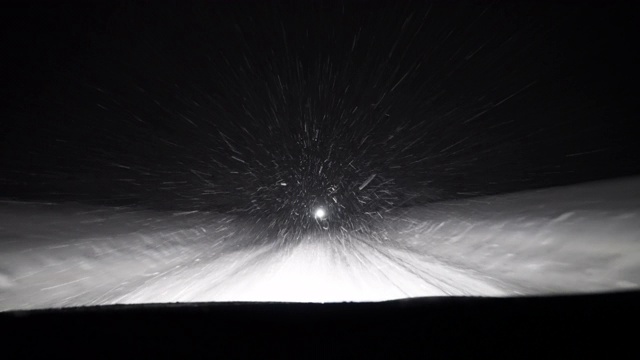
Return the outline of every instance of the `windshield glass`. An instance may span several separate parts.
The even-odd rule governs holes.
[[[1,6],[3,62],[0,174],[0,311],[90,305],[216,301],[266,301],[311,302],[376,301],[426,296],[504,296],[583,293],[637,289],[640,283],[640,164],[631,119],[638,119],[632,50],[637,42],[630,4],[544,1],[291,1],[182,1],[178,3],[118,1],[29,1],[4,2]]]

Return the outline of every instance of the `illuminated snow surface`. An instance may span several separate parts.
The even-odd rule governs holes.
[[[393,243],[382,246],[354,240],[338,241],[320,236],[309,237],[298,246],[250,245],[242,241],[244,226],[226,216],[197,212],[159,213],[121,208],[92,208],[85,205],[3,202],[0,206],[0,310],[110,304],[209,301],[292,301],[299,302],[374,301],[411,297],[460,295],[501,296],[608,291],[638,288],[640,281],[640,177],[496,196],[440,203],[425,207],[407,209],[388,218],[386,224]]]

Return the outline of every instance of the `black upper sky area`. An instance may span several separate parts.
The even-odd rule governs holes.
[[[335,1],[249,2],[245,1],[159,2],[14,1],[1,4],[1,55],[0,197],[23,200],[76,201],[109,204],[139,204],[154,208],[187,209],[212,208],[270,218],[270,223],[322,203],[350,222],[349,212],[373,213],[411,204],[553,186],[639,174],[637,133],[636,23],[637,5],[632,2],[552,1],[443,1],[427,2]]]

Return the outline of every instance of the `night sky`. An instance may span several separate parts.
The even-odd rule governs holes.
[[[550,1],[387,1],[296,1],[286,2],[210,1],[177,3],[116,1],[16,1],[3,3],[0,13],[2,82],[0,140],[0,198],[140,207],[157,210],[215,211],[251,219],[278,233],[298,233],[320,225],[309,213],[319,206],[328,209],[328,227],[359,230],[394,209],[437,201],[503,193],[640,174],[639,146],[633,124],[638,120],[636,63],[638,5],[628,2]]]

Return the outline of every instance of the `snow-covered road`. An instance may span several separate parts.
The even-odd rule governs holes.
[[[601,291],[638,288],[640,283],[640,177],[443,203],[421,208],[413,208],[389,217],[386,225],[393,242],[383,245],[360,241],[310,236],[294,247],[271,244],[254,245],[245,240],[249,226],[226,216],[209,213],[162,213],[126,208],[99,208],[86,205],[2,202],[0,206],[0,310],[125,303],[214,301],[375,301],[410,297],[459,295],[500,296]]]

